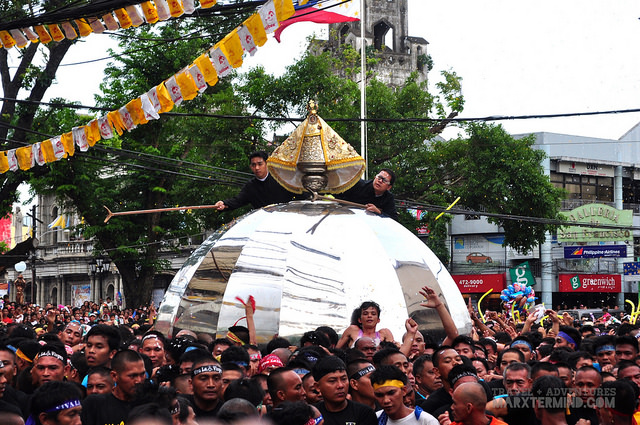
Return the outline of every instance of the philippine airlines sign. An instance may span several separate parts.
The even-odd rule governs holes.
[[[621,275],[587,274],[559,274],[559,292],[621,292]]]
[[[609,206],[601,204],[587,204],[568,212],[561,212],[567,219],[571,223],[599,225],[620,226],[620,229],[590,227],[584,226],[573,226],[569,225],[560,227],[557,234],[559,242],[611,241],[631,240],[633,237],[630,229],[624,227],[631,227],[633,218],[631,210],[619,210]]]

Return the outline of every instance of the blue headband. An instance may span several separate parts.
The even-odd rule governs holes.
[[[512,348],[516,345],[526,345],[532,352],[534,351],[532,345],[528,342],[524,340],[517,340],[513,342],[512,342],[510,346]]]
[[[79,399],[75,399],[67,401],[49,409],[45,410],[44,413],[52,413],[72,408],[77,407],[82,405]],[[35,418],[31,414],[27,419],[25,425],[35,425],[36,423]]]
[[[607,351],[615,351],[615,347],[612,345],[611,345],[607,344],[609,345],[604,345],[599,347],[595,350],[596,354],[599,354],[600,352]]]
[[[568,334],[562,331],[560,331],[559,333],[558,331],[558,336],[563,338],[564,339],[569,343],[574,345],[574,347],[577,347],[578,345]]]

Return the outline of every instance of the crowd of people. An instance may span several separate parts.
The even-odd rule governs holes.
[[[473,326],[469,335],[460,335],[446,306],[432,289],[424,286],[422,307],[433,311],[441,319],[443,340],[419,327],[410,317],[406,319],[404,336],[378,327],[385,308],[369,300],[356,309],[344,330],[322,326],[304,333],[298,342],[276,337],[258,344],[253,316],[258,300],[248,299],[245,305],[246,325],[233,325],[222,337],[181,329],[170,337],[154,329],[155,307],[122,310],[111,302],[86,303],[80,307],[19,305],[4,298],[0,331],[0,424],[59,425],[137,425],[222,424],[329,425],[420,424],[425,425],[632,424],[639,413],[640,358],[637,338],[640,326],[624,321],[605,320],[584,323],[549,309],[541,322],[539,315],[523,313],[524,321],[516,324],[512,315],[488,311],[483,317],[467,307]]]

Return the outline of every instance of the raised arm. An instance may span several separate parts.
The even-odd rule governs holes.
[[[424,286],[420,292],[428,301],[421,303],[421,306],[428,308],[434,308],[437,312],[443,325],[445,332],[447,336],[443,342],[443,345],[450,345],[458,335],[458,331],[449,312],[444,304],[440,300],[435,291],[427,286]]]

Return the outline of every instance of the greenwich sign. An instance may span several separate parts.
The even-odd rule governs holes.
[[[633,238],[631,230],[623,227],[631,227],[633,218],[631,210],[619,210],[603,204],[587,204],[568,212],[560,212],[566,217],[569,222],[585,224],[591,224],[595,226],[602,225],[621,226],[620,229],[603,228],[580,226],[563,226],[558,229],[558,242],[565,242],[606,241],[614,241],[629,240]]]

